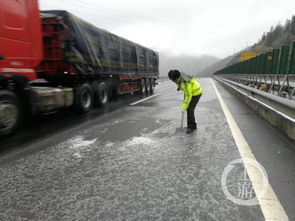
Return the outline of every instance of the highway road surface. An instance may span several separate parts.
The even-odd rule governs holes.
[[[161,82],[155,89],[154,95],[144,98],[137,95],[125,95],[113,101],[105,108],[95,110],[85,115],[78,115],[69,110],[40,117],[13,136],[0,142],[0,220],[171,220],[231,221],[295,220],[295,145],[283,135],[278,132],[254,113],[244,104],[215,81],[209,78],[199,79],[204,91],[196,110],[198,129],[190,135],[176,129],[180,127],[182,93],[176,91],[176,86],[170,81]]]

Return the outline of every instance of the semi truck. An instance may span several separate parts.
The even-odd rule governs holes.
[[[0,0],[0,138],[13,134],[19,127],[25,116],[33,116],[58,110],[64,108],[72,107],[82,113],[88,112],[97,106],[105,106],[113,96],[134,92],[138,92],[144,95],[153,93],[156,81],[159,77],[159,58],[157,52],[125,39],[93,25],[66,11],[61,10],[39,11],[38,0]]]

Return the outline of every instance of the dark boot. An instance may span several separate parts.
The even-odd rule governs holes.
[[[193,132],[195,130],[192,128],[188,127],[186,133],[188,134]]]

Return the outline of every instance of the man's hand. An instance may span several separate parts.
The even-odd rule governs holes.
[[[184,103],[183,103],[181,107],[182,109],[182,110],[186,111],[188,109],[188,105]]]
[[[182,116],[183,115],[185,114],[185,110],[182,109],[181,112]]]

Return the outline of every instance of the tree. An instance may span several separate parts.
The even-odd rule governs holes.
[[[260,42],[264,42],[266,39],[266,33],[264,32],[260,41]]]
[[[281,24],[280,23],[274,28],[273,32],[273,36],[274,40],[280,37],[280,36],[283,32],[283,28]]]
[[[284,26],[284,30],[289,33],[291,29],[291,20],[289,19],[287,19]]]
[[[293,14],[291,21],[290,33],[294,35],[295,35],[295,17]]]
[[[266,41],[266,46],[271,46],[271,44],[274,40],[274,29],[272,25],[271,28],[269,32],[267,33],[265,41]]]

